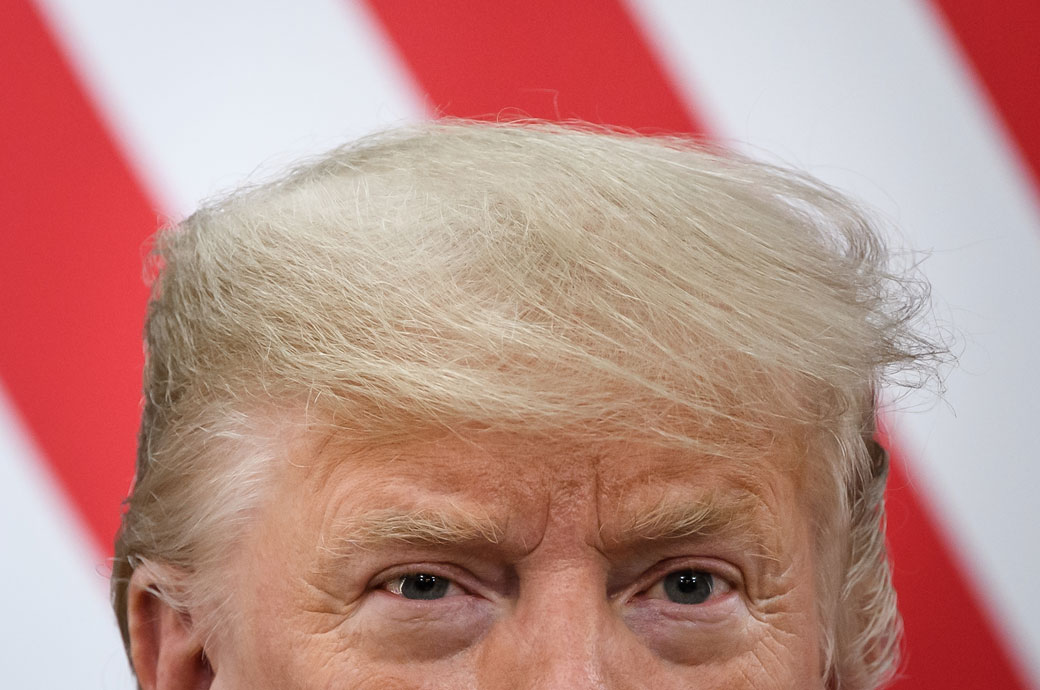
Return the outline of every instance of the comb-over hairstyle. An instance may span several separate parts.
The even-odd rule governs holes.
[[[236,192],[157,235],[155,253],[157,269],[146,329],[145,401],[135,484],[117,541],[113,601],[127,645],[127,587],[135,567],[157,569],[156,594],[178,608],[206,601],[217,611],[228,595],[216,576],[229,547],[247,528],[270,465],[282,460],[265,427],[274,413],[326,426],[366,444],[393,443],[445,433],[505,432],[585,441],[634,440],[686,449],[692,454],[752,462],[780,438],[794,439],[805,452],[819,557],[831,565],[820,574],[821,645],[830,688],[876,688],[895,668],[900,628],[883,545],[885,454],[873,441],[876,391],[894,379],[915,382],[937,350],[911,329],[927,294],[920,283],[895,273],[878,233],[849,200],[811,178],[674,138],[650,138],[541,124],[434,123],[381,134],[336,150],[274,182]]]

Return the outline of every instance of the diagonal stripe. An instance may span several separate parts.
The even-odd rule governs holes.
[[[85,523],[71,505],[26,433],[27,428],[0,384],[0,550],[9,557],[7,562],[25,566],[4,568],[0,590],[0,641],[4,650],[0,660],[0,675],[6,688],[33,689],[74,687],[78,690],[129,690],[137,687],[131,680],[120,635],[108,602],[105,572],[98,568],[98,551]],[[54,663],[54,649],[61,649],[61,663]]]
[[[1040,188],[1040,118],[1040,50],[1040,4],[1033,0],[1011,0],[992,5],[971,0],[931,0],[945,19],[1013,138],[1032,173],[1034,183]]]
[[[81,83],[152,200],[174,218],[192,212],[201,201],[240,185],[248,178],[256,182],[302,157],[314,155],[369,132],[425,115],[422,104],[391,49],[386,45],[364,8],[341,0],[303,0],[293,5],[290,23],[280,2],[183,0],[173,3],[143,3],[132,0],[35,0],[77,70]],[[190,41],[190,50],[171,49]]]
[[[610,111],[606,110],[604,105],[595,103],[595,98],[587,98],[582,100],[577,97],[581,94],[576,94],[570,90],[574,85],[574,78],[567,82],[559,82],[554,86],[544,87],[540,87],[549,89],[549,92],[541,91],[537,88],[531,89],[517,89],[516,98],[511,98],[505,97],[497,104],[489,102],[489,98],[482,98],[472,105],[467,105],[465,101],[465,93],[461,93],[468,91],[479,92],[483,94],[493,93],[489,90],[485,90],[478,80],[474,79],[473,65],[469,65],[466,70],[459,72],[466,75],[466,81],[462,86],[466,88],[459,88],[460,94],[459,99],[452,101],[452,96],[449,89],[443,91],[443,95],[434,97],[431,89],[431,97],[435,102],[435,104],[441,104],[447,102],[454,102],[458,107],[458,109],[446,108],[446,111],[455,114],[469,114],[492,113],[497,111],[502,105],[506,104],[521,108],[526,112],[533,115],[554,116],[552,115],[568,116],[576,116],[596,121],[619,123],[639,127],[653,127],[670,130],[679,130],[686,129],[686,126],[678,126],[674,124],[661,124],[667,118],[655,119],[645,106],[649,104],[654,107],[660,107],[659,105],[655,106],[653,98],[648,98],[642,103],[627,104],[626,106],[631,111],[626,115],[623,111],[619,114],[615,111]],[[555,55],[554,59],[560,62],[561,65],[569,65],[568,71],[572,75],[579,75],[583,81],[587,76],[579,70],[588,70],[592,73],[597,69],[607,74],[613,67],[608,59],[601,69],[591,64],[590,60],[581,61],[575,58],[569,58],[565,55]],[[22,362],[31,362],[31,359],[10,357],[4,355],[9,344],[5,343],[0,346],[4,350],[0,350],[0,375],[4,376],[5,380],[9,378],[7,373],[10,368],[9,362],[18,362],[17,366],[22,366]],[[617,51],[615,46],[609,46],[605,49],[601,47],[592,46],[582,48],[583,55],[601,55],[613,59],[614,55],[624,55],[623,51]],[[10,290],[8,290],[9,284],[5,283],[0,287],[4,287],[4,294],[3,301],[0,305],[0,323],[4,324],[8,329],[8,303]],[[901,536],[903,543],[910,545],[904,550],[906,553],[922,555],[929,550],[921,547],[919,541]],[[628,84],[625,88],[626,90],[618,100],[630,99],[634,101],[636,96],[641,93],[647,93],[642,88],[638,88],[638,84],[634,87]],[[929,577],[933,577],[932,572],[933,566],[927,566],[916,572],[923,572],[927,574],[925,577],[921,577],[917,586],[921,588],[919,591],[925,591]],[[609,84],[604,85],[602,82],[606,79],[600,77],[596,77],[601,79],[600,83],[596,85],[594,89],[590,88],[588,92],[594,96],[598,93],[601,95],[612,93],[608,90]],[[121,260],[117,261],[113,260],[110,265],[121,269],[135,266],[137,261],[136,256],[128,261]],[[28,51],[23,53],[23,47],[19,43],[8,41],[7,47],[3,50],[11,51],[11,54],[21,53],[24,56],[29,55]],[[76,415],[64,415],[56,414],[62,403],[61,401],[56,401],[57,407],[45,404],[46,408],[55,410],[54,419],[76,419]],[[19,132],[18,127],[12,128],[8,120],[14,121],[10,115],[0,115],[4,119],[0,120],[7,128],[4,133]],[[575,34],[581,34],[590,24],[587,17],[582,17],[581,25],[574,29]],[[514,25],[514,35],[519,34],[524,30],[531,34],[530,27],[525,24],[521,23]],[[114,342],[129,343],[135,342],[136,338],[136,333],[128,339],[121,335],[113,339]],[[0,264],[0,268],[7,274],[10,267],[8,264],[14,265],[18,262],[13,259]],[[16,86],[11,80],[15,75],[7,75],[0,79],[4,79],[4,85],[9,86],[9,89]],[[9,192],[5,191],[0,193],[6,195],[1,197],[7,204],[4,208],[14,208],[6,194]],[[680,118],[686,117],[681,106],[668,117],[675,117],[677,112]],[[914,650],[918,649],[912,639],[911,658],[921,656]],[[40,189],[47,189],[56,188],[45,184],[31,186],[31,188]],[[893,546],[897,556],[901,561],[904,557],[900,555],[899,542]],[[81,363],[86,362],[90,365],[93,365],[93,359],[84,357],[76,361]],[[946,552],[942,547],[942,541],[935,535],[933,530],[933,536],[941,551]],[[13,21],[9,15],[6,22],[7,26],[18,26],[17,21]],[[10,199],[18,196],[13,193],[21,189],[16,185],[10,188],[12,192]],[[993,687],[993,686],[1000,687],[999,681],[991,678],[992,682],[986,685]],[[573,40],[571,36],[564,35],[559,43]],[[47,308],[53,307],[55,300],[54,300],[40,306]],[[528,58],[520,54],[519,56],[514,56],[514,62]],[[5,64],[12,65],[20,65],[17,60],[13,61],[9,59]],[[45,125],[49,123],[48,118],[40,118],[39,123]],[[78,174],[82,172],[82,169],[72,165],[73,171]],[[554,89],[560,93],[554,95],[555,100],[547,97],[547,93],[552,96]],[[4,112],[12,107],[10,102],[5,106],[0,112]],[[912,499],[910,505],[920,507],[916,499]],[[912,517],[912,524],[918,524],[920,518]],[[897,577],[903,569],[897,562]],[[71,274],[75,280],[81,275],[73,271]],[[121,460],[117,465],[128,466],[129,463]],[[53,350],[49,350],[42,353],[46,356],[53,354]],[[904,596],[904,601],[907,606],[913,603]],[[13,164],[19,160],[17,157],[9,157]],[[541,26],[535,26],[534,34],[541,30]],[[944,637],[936,637],[935,642],[942,642]],[[20,93],[16,88],[14,91],[9,90],[4,93]],[[98,445],[95,441],[91,441],[89,446],[94,447]],[[579,83],[577,87],[579,91],[586,87]],[[20,328],[20,332],[29,332],[31,329]],[[67,388],[58,388],[63,394],[67,392]],[[4,181],[5,186],[9,184],[6,178],[12,175],[7,174]],[[132,434],[124,434],[122,438],[131,438]],[[584,36],[579,39],[584,44],[587,40]],[[896,506],[893,506],[893,516],[897,514]],[[33,421],[34,432],[38,425],[36,421]],[[437,42],[437,47],[442,49],[443,43]],[[525,83],[522,81],[512,81],[511,84],[520,83]],[[602,31],[602,28],[597,25],[595,30]],[[54,251],[54,247],[45,247],[50,251]],[[82,224],[77,223],[76,227],[86,227]],[[63,99],[55,98],[54,102],[59,102]],[[98,278],[92,272],[89,277]],[[69,149],[69,151],[76,151],[75,146]],[[103,283],[106,276],[102,274],[101,278]],[[459,18],[452,15],[453,22]],[[539,57],[543,57],[549,53],[542,53]],[[568,25],[573,28],[574,22],[573,21]],[[924,687],[922,684],[918,684],[914,687]],[[544,59],[541,67],[545,70]],[[622,40],[615,35],[614,40]],[[599,50],[599,53],[589,52],[594,50]],[[23,310],[24,314],[33,310]],[[133,356],[137,356],[135,346]],[[98,429],[103,430],[105,426],[99,426]],[[80,297],[77,295],[72,295],[74,299]],[[22,242],[22,238],[18,238],[17,242]],[[3,262],[3,257],[0,255],[0,262]],[[125,486],[125,479],[120,485]],[[48,446],[44,444],[45,449],[49,450]],[[62,313],[59,311],[54,311],[51,313]],[[925,601],[923,597],[917,601]],[[24,405],[20,405],[22,408],[24,414]],[[541,17],[542,21],[545,21],[545,17]],[[539,47],[536,41],[535,48]],[[502,71],[496,74],[503,75]],[[55,254],[56,259],[61,257]],[[138,309],[138,306],[134,306],[133,309]],[[897,500],[894,494],[893,501]],[[45,270],[42,275],[47,275]],[[47,400],[46,404],[53,401]],[[949,673],[945,676],[948,680]],[[565,34],[565,32],[557,32],[561,34]],[[645,54],[650,55],[649,50]],[[610,98],[616,98],[613,94]],[[96,131],[101,132],[100,127]],[[136,387],[136,381],[132,384]],[[36,431],[37,435],[40,435],[39,431]],[[941,605],[942,602],[935,601]],[[897,480],[896,485],[900,486]],[[900,532],[905,533],[906,529]],[[948,627],[955,627],[954,624]],[[449,13],[445,9],[445,14]],[[443,35],[453,35],[449,33]],[[23,172],[19,170],[19,175]],[[24,261],[24,257],[19,257]],[[73,392],[72,397],[76,397]],[[929,526],[926,521],[925,526]],[[478,26],[477,31],[481,30]],[[568,58],[572,61],[567,62]],[[909,669],[912,673],[913,668]],[[18,402],[21,403],[21,397]],[[10,246],[14,247],[14,243]],[[103,477],[100,481],[104,481]],[[949,629],[945,632],[949,633]],[[475,35],[482,35],[478,33]],[[73,299],[72,302],[77,301]]]
[[[391,38],[440,112],[458,116],[486,115],[514,108],[531,115],[558,119],[576,117],[613,125],[693,132],[692,121],[653,55],[653,51],[622,8],[610,2],[604,14],[617,24],[611,29],[595,11],[582,13],[580,20],[554,2],[527,13],[497,4],[453,0],[450,13],[440,6],[434,11],[421,3],[368,0]],[[900,688],[1001,687],[1010,690],[1027,687],[1020,678],[919,495],[908,490],[908,471],[899,454],[894,454],[892,509],[896,528],[890,532],[898,586],[906,622],[908,652]],[[644,64],[659,70],[616,88],[609,75],[624,74],[634,56],[649,56]],[[577,39],[585,59],[570,54]],[[548,88],[554,100],[547,106],[543,90]],[[946,652],[952,649],[963,650],[955,660]],[[951,685],[951,678],[966,678],[963,684]],[[623,41],[636,41],[638,46],[625,45]],[[949,673],[955,667],[961,676]]]
[[[916,490],[907,464],[896,449],[892,454],[892,467],[886,496],[890,553],[893,564],[893,578],[905,627],[906,653],[901,675],[891,690],[948,690],[952,688],[999,688],[1003,690],[1025,690],[1030,687],[979,605],[968,580],[961,571],[926,505],[925,497]]]
[[[7,224],[0,264],[0,375],[53,469],[103,551],[107,554],[119,520],[119,505],[129,485],[133,463],[141,365],[140,320],[146,295],[140,272],[142,239],[156,226],[155,214],[107,135],[39,17],[27,1],[5,2],[4,22],[0,23],[0,89],[5,95],[0,111],[0,128],[4,132],[0,168],[0,202]]]
[[[435,112],[460,117],[488,117],[517,115],[554,120],[577,119],[656,132],[687,132],[702,131],[669,83],[660,64],[625,9],[615,0],[588,2],[560,2],[556,0],[536,0],[532,2],[480,2],[476,0],[446,0],[434,3],[417,0],[369,0],[368,4],[387,31],[389,37],[426,92]]]

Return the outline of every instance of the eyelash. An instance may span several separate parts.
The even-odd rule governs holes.
[[[418,564],[402,568],[398,568],[376,579],[372,589],[381,590],[407,601],[434,601],[445,598],[467,594],[474,594],[475,590],[464,581],[469,579],[455,567],[442,564]],[[437,599],[411,599],[403,595],[401,589],[407,577],[427,575],[447,581],[449,589],[454,588],[457,593],[446,595]]]
[[[651,569],[640,581],[649,585],[635,589],[634,597],[650,600],[659,600],[683,607],[709,605],[715,600],[738,589],[739,573],[722,572],[730,569],[713,563],[709,565],[702,562],[682,562],[670,561]],[[406,569],[398,569],[378,579],[373,589],[381,590],[407,601],[422,602],[437,601],[458,596],[475,594],[475,589],[461,581],[468,579],[454,567],[438,564],[429,566],[423,565],[411,566]],[[683,573],[691,573],[696,583],[697,575],[708,575],[709,591],[703,601],[680,602],[673,599],[669,594],[674,594],[675,586],[669,587],[668,578]],[[443,595],[429,598],[404,596],[407,578],[425,576],[445,581],[446,591]],[[704,588],[703,581],[693,585]],[[692,584],[688,576],[685,586]],[[699,598],[699,592],[692,597]],[[444,574],[450,570],[452,574]]]
[[[395,595],[405,599],[421,601],[426,600],[435,600],[469,593],[460,586],[455,580],[432,572],[415,571],[396,576],[385,582],[381,588]],[[408,585],[407,581],[410,577],[419,578],[425,577],[432,578],[432,582],[416,582],[413,586],[429,587],[438,592],[440,583],[444,583],[445,593],[439,596],[431,597],[413,597],[405,596],[404,590]],[[449,594],[453,589],[457,590],[455,594]]]
[[[695,567],[681,567],[670,571],[657,578],[652,585],[640,594],[643,598],[665,600],[681,606],[696,606],[708,604],[733,590],[733,585],[724,577],[715,572]],[[691,598],[694,601],[680,601],[676,599]],[[685,589],[693,591],[683,591]]]

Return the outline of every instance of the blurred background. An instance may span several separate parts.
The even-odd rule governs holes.
[[[140,335],[146,297],[141,258],[153,230],[190,212],[199,201],[304,156],[378,129],[437,116],[574,118],[655,133],[694,133],[814,174],[872,206],[900,244],[923,250],[940,323],[953,328],[960,360],[940,401],[931,391],[900,400],[884,419],[895,457],[890,492],[889,534],[908,647],[899,689],[1040,688],[1040,468],[1036,461],[1040,279],[1040,8],[1036,1],[878,0],[857,3],[681,0],[512,1],[334,0],[260,1],[0,0],[0,536],[0,675],[6,688],[131,688],[107,594],[107,559],[131,476],[139,411]]]

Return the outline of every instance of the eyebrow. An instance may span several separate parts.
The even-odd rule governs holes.
[[[671,498],[663,500],[648,510],[636,512],[621,522],[617,531],[613,530],[609,540],[611,544],[620,545],[649,541],[722,538],[738,542],[747,547],[761,549],[764,556],[773,556],[777,549],[778,531],[763,519],[764,504],[751,493],[711,494],[698,498],[679,499]]]
[[[396,544],[452,546],[481,542],[491,544],[499,544],[505,529],[488,516],[452,509],[420,509],[409,511],[390,509],[380,509],[337,519],[332,524],[330,537],[323,540],[324,549],[333,553],[344,551],[371,550]]]
[[[750,492],[679,499],[664,499],[648,510],[636,511],[609,531],[608,543],[612,547],[628,548],[646,542],[720,538],[737,544],[764,558],[777,558],[779,533],[762,519],[764,504]],[[501,545],[505,531],[503,525],[489,516],[454,507],[409,509],[377,509],[337,518],[323,535],[320,548],[327,556],[336,557],[404,545],[417,546],[461,547],[475,544]]]

